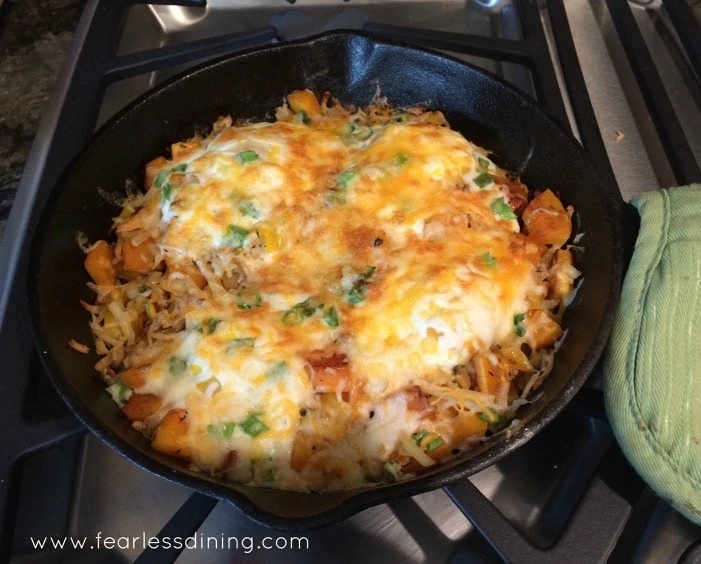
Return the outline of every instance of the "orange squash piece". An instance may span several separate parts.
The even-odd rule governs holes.
[[[498,388],[500,381],[500,373],[503,371],[499,365],[492,365],[485,353],[476,353],[473,358],[473,363],[475,370],[476,378],[478,385],[479,391],[483,393],[495,394]]]
[[[153,269],[154,263],[154,243],[153,239],[147,239],[135,247],[130,240],[123,239],[122,244],[122,253],[123,265],[125,270],[144,274],[148,273]]]
[[[317,117],[321,115],[321,108],[316,96],[312,91],[307,89],[294,91],[288,95],[287,99],[290,109],[295,113],[303,111],[307,113],[311,117]]]
[[[141,387],[145,384],[145,378],[148,367],[142,366],[140,367],[132,367],[128,369],[120,375],[120,380],[129,387],[133,389]]]
[[[155,179],[159,172],[168,162],[166,158],[162,156],[159,156],[146,164],[145,171],[145,178],[144,182],[146,190],[150,189]]]
[[[542,310],[535,309],[527,311],[525,323],[529,329],[533,344],[536,350],[550,346],[562,336],[563,331],[560,325],[546,312]]]
[[[561,246],[569,239],[572,229],[571,218],[560,201],[549,188],[537,196],[527,205],[522,217],[529,240],[537,244]]]
[[[157,411],[162,402],[160,398],[152,394],[143,394],[133,393],[122,409],[123,413],[129,421],[142,421]]]
[[[173,409],[166,414],[157,428],[153,439],[151,445],[153,449],[168,455],[183,459],[189,459],[191,455],[190,449],[185,441],[185,437],[189,428],[186,411],[182,409]]]
[[[115,256],[109,244],[105,240],[100,240],[90,247],[83,266],[97,285],[114,285],[116,281],[116,271],[113,263]]]
[[[176,263],[171,260],[173,259],[166,259],[167,268],[169,272],[178,272],[190,278],[199,289],[203,289],[207,284],[207,280],[200,270],[198,266],[192,262],[184,262]]]

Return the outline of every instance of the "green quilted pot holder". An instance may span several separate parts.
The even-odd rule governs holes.
[[[605,362],[605,392],[606,408],[615,434],[627,458],[650,487],[692,521],[701,523],[701,184],[641,194],[630,201],[640,213],[641,225],[632,260],[623,285],[621,300]]]

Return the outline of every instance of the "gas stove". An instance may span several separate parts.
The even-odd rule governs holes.
[[[24,295],[26,248],[38,213],[56,177],[101,123],[152,86],[194,64],[255,45],[305,37],[329,29],[365,29],[384,37],[437,49],[476,64],[500,76],[540,102],[550,114],[581,141],[605,182],[617,184],[625,199],[645,190],[701,180],[701,2],[597,0],[264,0],[232,2],[225,0],[185,0],[144,4],[120,0],[89,0],[55,91],[44,115],[0,247],[0,424],[4,457],[0,462],[1,554],[17,562],[92,561],[195,562],[359,561],[372,562],[539,562],[698,561],[701,557],[701,531],[647,489],[621,455],[605,417],[598,373],[558,418],[524,446],[496,464],[453,486],[369,509],[329,528],[301,533],[280,533],[256,524],[231,505],[192,492],[134,466],[86,432],[57,397],[33,353]],[[145,546],[149,537],[194,539],[180,548],[151,550]],[[52,541],[70,537],[63,548],[53,548]],[[84,549],[72,548],[72,543],[85,539]],[[44,551],[35,548],[45,538]]]

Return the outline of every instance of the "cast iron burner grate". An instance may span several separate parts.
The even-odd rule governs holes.
[[[0,427],[3,431],[3,455],[0,464],[0,559],[11,555],[21,472],[30,456],[76,437],[85,430],[64,406],[47,380],[32,350],[21,284],[12,282],[24,279],[27,245],[40,210],[55,179],[93,133],[105,88],[115,81],[275,41],[279,35],[274,27],[257,28],[244,34],[224,35],[115,57],[124,15],[134,2],[127,0],[90,0],[84,12],[68,59],[70,64],[59,79],[53,105],[48,108],[27,165],[0,250],[8,269],[0,275],[0,356],[4,365],[1,393]],[[654,526],[673,510],[645,489],[616,446],[606,420],[600,391],[595,386],[583,389],[561,416],[571,428],[581,430],[572,437],[582,441],[559,475],[549,500],[532,526],[517,528],[467,479],[445,490],[492,548],[484,558],[517,562],[559,562],[573,560],[584,562],[624,561],[651,553],[654,542]],[[367,23],[362,28],[389,39],[523,65],[531,71],[537,99],[566,130],[571,129],[537,0],[517,1],[523,38],[518,40]],[[620,0],[605,0],[676,181],[682,184],[701,180],[701,172],[627,2]],[[605,183],[616,183],[580,67],[563,0],[546,0],[547,12],[577,131]],[[662,1],[686,53],[686,61],[698,81],[701,76],[701,27],[684,0]],[[187,536],[195,533],[217,503],[215,499],[194,492],[160,532],[158,536]],[[144,550],[138,562],[174,562],[180,550]],[[698,562],[701,549],[698,541],[689,545],[680,561]],[[399,519],[414,501],[402,500],[389,504]],[[203,7],[206,0],[162,1],[151,3]],[[612,490],[629,504],[611,504]],[[533,441],[547,441],[547,428]]]

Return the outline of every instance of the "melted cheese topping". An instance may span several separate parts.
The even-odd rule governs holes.
[[[333,114],[306,121],[285,113],[277,122],[224,127],[193,143],[188,154],[165,164],[141,204],[142,212],[157,210],[155,265],[166,263],[160,285],[184,296],[172,312],[182,325],[161,341],[135,394],[160,397],[159,407],[141,426],[151,434],[166,413],[179,408],[187,414],[187,430],[180,453],[197,466],[247,483],[299,490],[353,487],[412,474],[412,464],[446,458],[445,447],[462,449],[483,436],[487,424],[479,414],[508,415],[515,398],[507,396],[509,385],[489,391],[472,368],[467,370],[473,386],[457,383],[456,376],[479,352],[531,338],[518,329],[521,314],[540,306],[548,291],[536,247],[536,260],[509,206],[510,187],[495,180],[504,176],[481,149],[450,128],[414,118],[373,123],[355,115]],[[174,264],[194,265],[207,279],[198,289]],[[497,368],[500,358],[489,352],[490,362]]]

